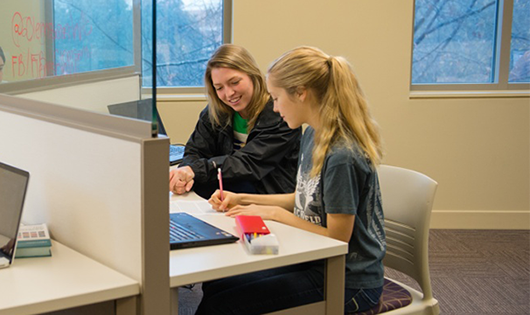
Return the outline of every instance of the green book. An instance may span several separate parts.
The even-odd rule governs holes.
[[[48,229],[46,224],[39,224],[35,225],[21,225],[18,233],[16,250],[15,254],[15,258],[34,257],[40,257],[51,256],[51,241]]]

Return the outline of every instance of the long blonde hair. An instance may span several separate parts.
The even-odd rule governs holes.
[[[218,97],[211,78],[212,69],[217,68],[227,68],[236,70],[247,74],[250,78],[253,84],[253,94],[249,103],[246,108],[249,115],[247,127],[249,131],[253,128],[259,114],[262,111],[270,97],[267,91],[264,76],[259,69],[254,59],[248,51],[243,47],[231,44],[224,44],[216,50],[208,62],[207,65],[204,78],[210,106],[209,107],[210,120],[212,124],[225,127],[230,124],[231,119],[225,119],[223,122],[221,117],[232,117],[234,110],[230,107],[222,102]]]
[[[311,171],[311,177],[319,174],[323,166],[325,158],[331,146],[340,140],[344,140],[348,143],[357,143],[371,162],[374,167],[380,163],[382,158],[382,145],[377,123],[372,118],[365,97],[349,63],[344,58],[330,56],[315,47],[298,47],[284,54],[272,63],[268,70],[268,78],[270,83],[279,88],[283,88],[290,96],[294,96],[298,89],[302,87],[313,93],[319,108],[320,122],[321,126],[315,133],[313,153],[313,167]]]

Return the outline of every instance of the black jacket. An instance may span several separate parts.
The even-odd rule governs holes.
[[[207,198],[218,186],[216,167],[221,167],[223,179],[224,188],[229,191],[231,186],[241,182],[251,183],[257,193],[289,193],[294,192],[296,180],[297,162],[302,132],[300,128],[294,130],[289,128],[280,116],[273,111],[273,104],[270,100],[259,115],[254,127],[249,133],[246,145],[236,152],[233,147],[234,143],[233,129],[231,124],[224,128],[217,126],[213,128],[209,118],[208,106],[201,112],[198,122],[186,145],[184,158],[180,166],[190,166],[195,174],[194,190],[198,192],[202,186],[208,186],[208,191],[199,194]]]

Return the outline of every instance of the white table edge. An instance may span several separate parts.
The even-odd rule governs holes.
[[[346,255],[348,251],[348,247],[346,243],[313,252],[309,252],[288,256],[284,256],[279,260],[258,260],[242,264],[238,264],[227,267],[217,269],[203,270],[197,272],[175,275],[171,275],[170,280],[170,288],[176,288],[185,285],[207,281],[251,272],[263,270],[310,261],[319,260],[323,260],[334,257]],[[219,272],[223,276],[218,276]]]
[[[97,264],[120,276],[125,280],[123,284],[117,284],[115,287],[109,286],[103,290],[94,291],[71,296],[61,297],[48,300],[36,300],[30,303],[13,305],[3,308],[0,304],[0,315],[11,315],[49,312],[62,310],[75,307],[88,305],[107,301],[134,298],[140,294],[140,286],[139,282],[126,276],[121,273],[82,254],[52,239],[52,257],[34,258],[36,259],[54,259],[53,250],[63,250],[74,252],[74,256],[82,257],[94,264]],[[8,268],[14,268],[17,261],[15,258],[15,264]],[[33,258],[24,258],[24,260],[28,260]]]

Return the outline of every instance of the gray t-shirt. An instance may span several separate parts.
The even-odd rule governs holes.
[[[349,244],[349,248],[346,260],[346,288],[356,289],[367,288],[376,288],[382,286],[384,274],[382,260],[385,254],[386,246],[385,233],[383,227],[383,214],[380,191],[377,173],[371,166],[369,159],[365,157],[360,148],[356,145],[348,147],[338,144],[332,147],[325,159],[321,173],[314,178],[310,178],[310,173],[312,166],[312,151],[314,144],[314,130],[308,127],[302,138],[296,189],[294,214],[312,223],[326,227],[326,213],[339,213],[355,215],[354,229]]]

